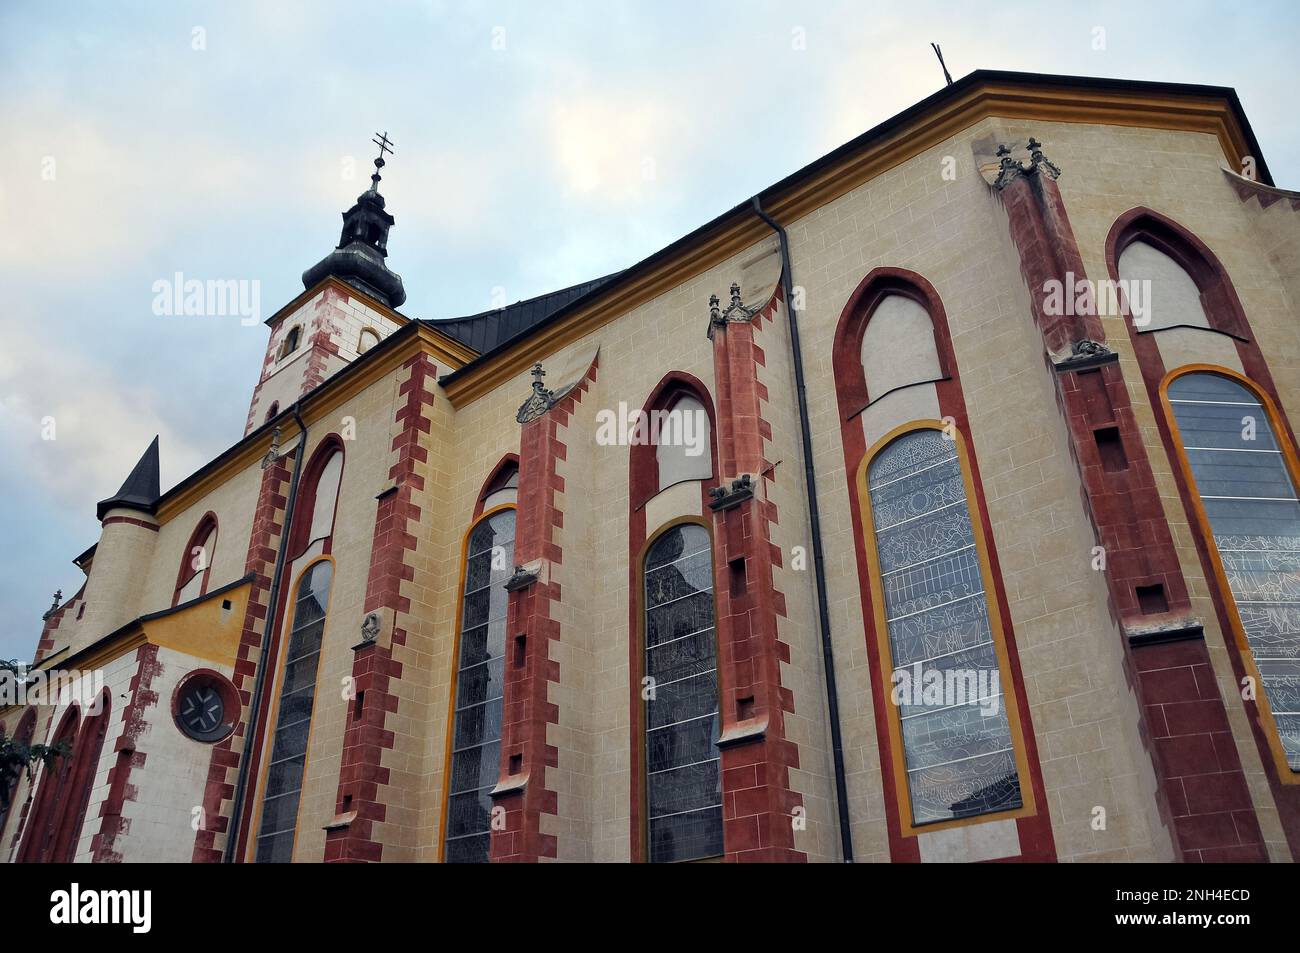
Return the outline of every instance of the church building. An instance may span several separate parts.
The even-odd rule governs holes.
[[[625,270],[480,314],[436,319],[403,314],[404,281],[387,263],[394,218],[380,191],[387,135],[370,186],[345,213],[337,246],[303,273],[303,292],[274,313],[244,432],[201,469],[164,491],[156,438],[113,496],[97,503],[101,534],[74,562],[85,580],[45,615],[22,699],[0,708],[0,733],[26,743],[63,743],[67,753],[10,785],[0,809],[0,858],[13,862],[652,862],[1289,861],[1300,855],[1300,470],[1290,413],[1300,414],[1300,194],[1275,187],[1236,93],[1226,88],[978,70],[953,83]]]

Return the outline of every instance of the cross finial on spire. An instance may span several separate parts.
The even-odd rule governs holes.
[[[372,191],[377,192],[380,179],[380,171],[386,164],[383,157],[385,152],[394,154],[394,150],[390,147],[395,144],[389,140],[385,131],[383,134],[376,134],[380,137],[371,140],[380,147],[380,155],[374,160],[375,170],[371,177],[372,183]]]

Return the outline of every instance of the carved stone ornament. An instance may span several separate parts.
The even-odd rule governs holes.
[[[994,183],[996,189],[1001,190],[1018,177],[1044,173],[1054,180],[1060,176],[1060,169],[1043,155],[1041,142],[1031,136],[1026,143],[1030,156],[1029,163],[1023,163],[1011,157],[1011,148],[1003,144],[998,145],[997,154],[1001,160],[998,176]]]
[[[379,612],[371,612],[366,614],[363,620],[361,628],[361,633],[363,641],[368,642],[374,642],[380,634],[382,621]]]
[[[754,486],[752,478],[749,474],[744,474],[732,481],[730,487],[724,486],[709,488],[709,494],[712,499],[709,505],[711,510],[716,511],[726,510],[735,507],[754,496]]]
[[[541,364],[537,363],[532,372],[534,379],[530,396],[519,408],[516,419],[521,424],[526,424],[543,416],[555,403],[555,395],[544,387],[541,379],[546,375]]]
[[[728,323],[742,323],[751,322],[758,309],[754,308],[748,308],[742,304],[740,283],[733,282],[730,288],[731,302],[726,310],[720,309],[720,300],[715,294],[710,297],[710,317],[708,335],[711,339],[716,328],[724,328]]]
[[[1074,342],[1072,346],[1072,355],[1076,357],[1105,355],[1111,353],[1110,348],[1105,344],[1086,339]]]

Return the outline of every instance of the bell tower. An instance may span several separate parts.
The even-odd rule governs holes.
[[[386,266],[388,234],[395,221],[378,189],[386,153],[393,153],[392,144],[385,132],[373,140],[380,150],[369,187],[343,215],[343,225],[338,246],[302,275],[305,293],[266,321],[271,330],[261,374],[251,401],[245,435],[287,411],[294,402],[408,321],[394,310],[407,300],[401,277]]]

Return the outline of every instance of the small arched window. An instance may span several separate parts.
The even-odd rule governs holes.
[[[445,780],[446,800],[443,860],[450,863],[486,863],[489,858],[492,802],[489,793],[499,779],[508,598],[504,585],[513,570],[515,527],[515,510],[508,508],[490,512],[471,529],[465,547],[464,578],[455,664],[456,675],[453,687],[449,771]]]
[[[1300,772],[1300,505],[1296,491],[1296,456],[1269,400],[1243,378],[1220,371],[1195,370],[1178,373],[1167,382],[1165,395],[1198,517],[1234,625],[1236,645],[1248,671],[1261,688],[1256,700],[1266,723],[1272,721],[1269,742],[1280,772]]]
[[[648,858],[652,862],[684,861],[720,856],[723,852],[723,824],[720,756],[717,746],[720,728],[712,552],[709,532],[694,522],[675,525],[654,538],[645,555],[643,574],[643,603],[645,792]]]
[[[300,797],[305,773],[320,655],[326,624],[333,567],[331,560],[323,559],[312,564],[301,575],[294,597],[289,635],[283,659],[283,671],[275,714],[275,724],[262,801],[255,856],[256,862],[288,862],[292,860]]]
[[[889,718],[894,750],[902,752],[902,764],[896,780],[900,802],[910,813],[909,832],[928,824],[1014,810],[1023,806],[1024,747],[1015,724],[1014,690],[1006,668],[1002,629],[985,556],[985,537],[968,504],[969,475],[958,435],[945,434],[942,422],[927,420],[883,440],[862,471],[864,514],[866,520],[877,643],[884,684],[892,686]]]
[[[359,336],[357,350],[358,354],[363,354],[379,343],[379,335],[372,329],[366,328],[361,330]]]
[[[217,525],[214,515],[209,513],[200,521],[183,553],[173,605],[179,605],[203,595],[207,590],[217,537]]]
[[[279,411],[279,406],[278,401],[273,401],[266,414],[264,422],[268,423],[278,415]]]
[[[704,405],[692,394],[678,393],[663,409],[651,411],[651,420],[647,422],[654,445],[658,472],[658,489],[663,490],[675,484],[690,480],[707,480],[713,475],[712,444],[710,421]]]
[[[301,326],[294,326],[287,333],[281,347],[279,358],[282,360],[297,350],[299,345],[301,330]]]

